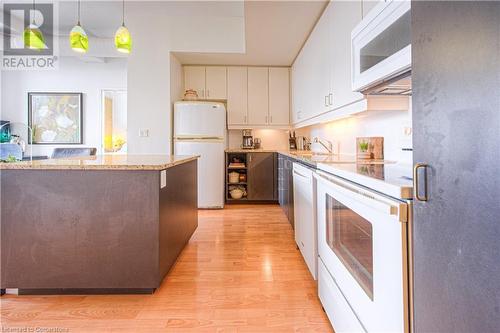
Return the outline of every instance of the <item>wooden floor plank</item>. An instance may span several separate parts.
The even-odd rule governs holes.
[[[152,295],[100,295],[78,296],[19,296],[7,295],[0,298],[1,325],[4,329],[16,327],[63,328],[73,332],[277,332],[332,332],[332,329],[317,297],[317,288],[294,242],[293,231],[278,205],[242,205],[228,207],[223,210],[203,210],[199,212],[199,227],[158,290]]]

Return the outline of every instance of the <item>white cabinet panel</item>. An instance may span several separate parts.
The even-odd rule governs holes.
[[[330,109],[337,109],[362,99],[363,95],[361,93],[352,91],[351,66],[351,32],[356,25],[361,21],[361,1],[348,1],[336,0],[331,2],[329,7],[330,15],[330,43],[332,52],[331,71],[331,82],[330,84],[331,90],[329,98]]]
[[[293,182],[294,204],[295,236],[295,240],[314,279],[317,279],[317,231],[315,215],[315,205],[313,191],[313,176],[311,170],[299,164],[293,163]]]
[[[266,125],[268,121],[268,67],[248,67],[248,125]]]
[[[243,125],[247,124],[247,83],[248,85],[247,71],[247,67],[227,67],[227,98],[228,120],[228,125]]]
[[[325,311],[336,333],[342,333],[365,332],[366,331],[359,321],[349,304],[337,286],[334,280],[323,263],[321,259],[318,260],[318,295]]]
[[[307,68],[306,69],[303,59],[305,55],[301,52],[297,57],[292,67],[291,72],[291,81],[292,103],[292,121],[294,124],[300,121],[305,119],[304,104],[304,99],[306,98],[305,89],[306,84],[305,80]]]
[[[197,91],[199,98],[204,99],[205,97],[205,66],[184,66],[184,82],[185,90],[192,89]]]
[[[307,72],[307,88],[306,86],[307,99],[305,105],[307,117],[312,117],[327,111],[328,107],[328,96],[330,92],[330,68],[331,58],[329,40],[329,13],[327,8],[319,20],[304,48],[306,55],[306,68],[310,68]]]
[[[331,55],[329,43],[329,15],[328,10],[325,10],[302,49],[293,66],[292,81],[293,79],[292,92],[294,105],[292,118],[295,123],[311,118],[328,110],[329,106],[328,101],[330,90],[330,85]]]
[[[227,99],[226,86],[226,67],[216,66],[207,66],[206,69],[206,99],[218,100]]]
[[[289,68],[269,68],[269,116],[268,123],[271,125],[288,125],[290,117],[290,87]]]

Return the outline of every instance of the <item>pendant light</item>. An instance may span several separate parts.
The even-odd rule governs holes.
[[[24,42],[24,46],[30,49],[37,50],[41,50],[47,48],[43,34],[41,30],[36,26],[35,21],[35,0],[33,0],[33,16],[32,21],[28,27],[24,31],[24,37],[23,35]]]
[[[115,46],[117,50],[118,51],[124,53],[130,53],[132,48],[132,41],[131,36],[129,31],[125,26],[124,20],[125,12],[125,0],[122,0],[122,24],[118,29],[115,34]]]
[[[78,20],[77,25],[74,26],[70,32],[70,38],[69,36],[70,45],[71,49],[76,52],[82,53],[86,53],[88,49],[88,37],[86,33],[82,27],[80,23],[80,0],[78,0]]]

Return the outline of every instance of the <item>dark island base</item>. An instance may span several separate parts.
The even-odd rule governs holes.
[[[90,288],[84,289],[69,289],[62,288],[58,289],[18,289],[18,295],[92,295],[115,294],[153,294],[156,289],[152,288],[142,288],[138,289],[124,288],[116,288],[94,289]]]
[[[197,200],[197,160],[165,169],[166,187],[161,187],[161,171],[133,170],[1,170],[1,272],[0,287],[18,289],[23,293],[38,293],[81,291],[116,293],[142,290],[150,293],[158,288],[198,225]]]

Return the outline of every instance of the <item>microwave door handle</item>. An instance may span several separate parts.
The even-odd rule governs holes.
[[[408,221],[407,210],[407,204],[402,202],[398,202],[381,196],[372,192],[362,189],[357,186],[349,184],[343,181],[334,179],[330,177],[318,173],[314,173],[313,175],[315,179],[330,187],[334,187],[335,191],[339,192],[375,209],[385,213],[385,214],[397,216],[400,222],[405,223]]]

